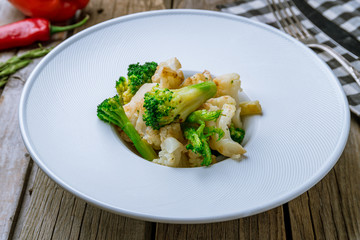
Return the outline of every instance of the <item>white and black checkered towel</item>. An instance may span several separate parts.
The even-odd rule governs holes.
[[[322,15],[339,26],[344,30],[353,36],[360,41],[360,1],[358,0],[325,0],[308,0],[308,4],[312,7],[318,11],[322,13]]]
[[[359,0],[351,0],[344,4],[344,0],[308,0],[308,3],[317,10],[323,13],[323,15],[353,35],[360,39],[360,4]],[[230,4],[218,6],[221,11],[242,16],[271,25],[278,28],[275,18],[268,7],[267,0],[247,0],[245,1],[241,1]],[[324,52],[319,52],[318,54],[330,67],[339,80],[347,97],[350,106],[350,110],[355,114],[360,116],[360,87],[338,62],[328,54]],[[320,30],[311,22],[294,6],[293,10],[301,20],[302,23],[320,42],[328,45],[346,58],[356,69],[360,71],[360,62],[359,58],[341,46]]]

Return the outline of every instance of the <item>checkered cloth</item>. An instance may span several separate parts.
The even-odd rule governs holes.
[[[356,35],[359,40],[360,38],[360,8],[360,0],[343,0],[308,0],[309,5],[321,12],[323,12],[325,17],[338,24],[345,30],[352,34]],[[279,28],[275,18],[269,8],[266,0],[244,0],[230,4],[217,6],[221,11],[234,14],[245,17],[274,26],[274,27]],[[346,95],[352,112],[358,116],[360,116],[360,87],[346,71],[335,59],[325,52],[318,52],[318,54],[330,67],[338,78]],[[315,26],[295,7],[292,8],[301,21],[301,22],[308,30],[311,33],[322,43],[327,44],[347,59],[356,69],[360,71],[360,62],[359,58],[338,44]],[[348,2],[344,5],[344,1]]]
[[[337,25],[360,41],[360,0],[346,0],[348,1],[340,0],[308,0],[308,4],[315,9],[320,12],[329,20],[337,24]]]

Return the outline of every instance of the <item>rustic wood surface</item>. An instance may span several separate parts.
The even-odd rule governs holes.
[[[63,190],[42,172],[30,158],[22,141],[18,125],[18,104],[24,83],[39,60],[36,60],[26,68],[14,74],[4,88],[0,90],[0,233],[0,240],[11,239],[198,239],[360,239],[360,120],[352,115],[349,139],[343,154],[336,165],[325,178],[307,192],[297,198],[282,206],[254,216],[225,222],[208,224],[167,224],[142,221],[113,214],[93,206]],[[136,12],[158,9],[173,8],[191,8],[216,10],[216,5],[233,1],[207,0],[146,0],[92,0],[83,12],[91,15],[91,19],[85,26],[75,30],[73,34],[97,23],[116,17]],[[4,0],[0,0],[0,25],[18,20],[25,17]],[[37,46],[33,45],[25,48],[6,51],[0,51],[0,62]],[[55,45],[67,37],[66,34],[56,34],[45,46]]]

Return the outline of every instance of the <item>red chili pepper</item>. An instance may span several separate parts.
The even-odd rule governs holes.
[[[84,8],[88,4],[89,0],[9,0],[17,9],[27,16],[32,17],[38,17],[45,18],[51,21],[56,22],[64,21],[69,19],[74,16],[77,10]]]
[[[66,26],[51,26],[49,20],[42,18],[31,18],[12,23],[6,25],[0,26],[0,50],[16,47],[24,46],[29,45],[37,41],[46,41],[50,39],[51,35],[58,32],[67,31],[83,25],[88,20],[89,16],[86,16],[83,20],[75,24]]]

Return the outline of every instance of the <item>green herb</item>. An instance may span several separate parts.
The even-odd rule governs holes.
[[[7,82],[10,76],[19,70],[25,67],[32,62],[33,59],[38,58],[44,56],[52,50],[52,48],[43,48],[41,45],[39,48],[31,50],[27,52],[20,56],[14,56],[10,58],[5,62],[1,62],[0,65],[0,87],[3,87]]]

